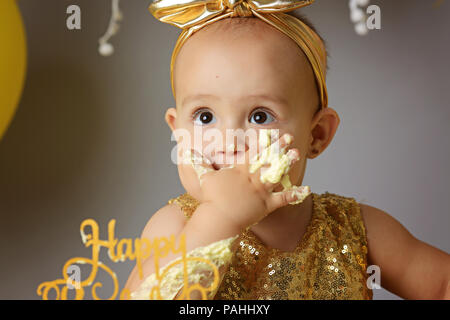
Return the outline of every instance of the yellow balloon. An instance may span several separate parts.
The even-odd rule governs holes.
[[[16,4],[16,0],[0,0],[0,140],[8,127],[14,115],[22,92],[26,69],[26,42],[24,26],[19,9]]]

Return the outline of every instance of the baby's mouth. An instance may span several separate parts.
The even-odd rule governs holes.
[[[219,155],[212,157],[212,165],[215,170],[218,170],[231,167],[235,165],[234,164],[238,163],[244,159],[240,158],[243,156],[243,153],[238,151],[233,154],[234,155],[228,154],[226,157],[225,154]]]
[[[214,169],[215,170],[219,170],[233,166],[232,164],[227,164],[213,163],[212,165]]]

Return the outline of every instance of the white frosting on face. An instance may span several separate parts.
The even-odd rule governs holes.
[[[255,156],[250,164],[249,172],[254,173],[261,167],[260,181],[263,183],[269,182],[275,184],[280,182],[284,189],[280,192],[274,192],[275,195],[289,190],[293,192],[290,194],[298,200],[289,203],[294,204],[301,203],[310,193],[310,186],[296,186],[291,184],[288,173],[293,162],[297,160],[295,154],[292,150],[286,151],[287,147],[292,141],[292,135],[285,135],[286,146],[281,149],[278,137],[278,130],[265,129],[261,129],[259,136],[260,153]],[[211,166],[212,164],[208,158],[200,156],[187,149],[183,154],[183,163],[192,165],[199,179],[201,186],[202,182],[202,176],[207,173],[214,170]],[[227,167],[221,168],[221,170],[234,168],[232,165]],[[234,144],[227,146],[227,150],[234,148]],[[202,165],[204,160],[210,167]],[[262,167],[269,164],[269,167]],[[276,142],[272,143],[273,139]]]
[[[211,164],[209,160],[207,158],[203,158],[198,155],[194,153],[190,150],[186,150],[183,154],[183,163],[187,164],[191,164],[194,169],[196,172],[199,179],[201,186],[202,180],[202,176],[208,172],[213,171],[214,171],[214,169],[207,167],[206,167],[202,165],[202,164],[204,160],[207,164]]]

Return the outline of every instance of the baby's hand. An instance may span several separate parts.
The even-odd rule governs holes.
[[[280,192],[272,192],[276,187],[280,185],[280,181],[276,182],[267,181],[263,183],[261,180],[261,170],[267,169],[258,167],[255,171],[255,166],[251,169],[249,162],[249,151],[245,151],[245,162],[242,164],[238,164],[219,170],[215,170],[211,162],[204,156],[202,162],[192,163],[200,179],[200,185],[202,193],[201,203],[208,203],[220,212],[225,217],[241,229],[256,224],[266,216],[275,210],[292,202],[301,202],[309,193],[309,187],[298,187],[294,193],[292,189]],[[298,149],[291,149],[285,154],[287,147],[291,144],[293,139],[291,135],[286,134],[278,141],[274,141],[266,148],[271,148],[275,143],[279,143],[279,150],[288,157],[288,166],[284,173],[286,175],[294,163],[299,160]],[[197,158],[202,156],[197,153]],[[260,154],[264,153],[263,149]]]

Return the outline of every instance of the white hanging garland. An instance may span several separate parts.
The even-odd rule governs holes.
[[[107,41],[117,33],[120,27],[119,23],[122,19],[122,13],[120,10],[119,4],[120,0],[112,0],[112,12],[108,28],[106,32],[99,40],[99,53],[103,56],[111,56],[114,52],[114,48],[112,44]],[[370,0],[349,0],[350,16],[351,21],[354,23],[355,32],[359,35],[365,35],[368,33],[368,29],[366,25],[367,17],[364,10],[361,9],[361,7],[368,7]]]
[[[366,35],[369,31],[366,24],[367,18],[365,11],[360,8],[363,7],[367,8],[369,4],[370,0],[349,0],[350,16],[351,21],[354,23],[354,27],[355,31],[358,35]]]
[[[107,31],[99,40],[99,53],[104,56],[109,56],[113,54],[114,50],[114,46],[107,41],[118,32],[119,28],[119,23],[122,19],[122,14],[119,7],[119,0],[112,0],[112,13]]]

